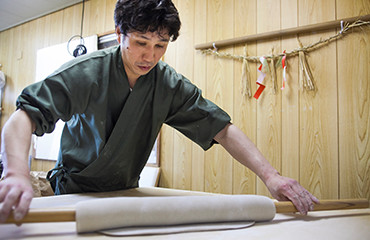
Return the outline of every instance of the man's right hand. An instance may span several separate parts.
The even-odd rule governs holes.
[[[9,216],[13,210],[14,219],[17,221],[21,220],[27,213],[33,196],[33,191],[30,178],[30,171],[28,161],[32,134],[35,130],[35,124],[25,111],[19,109],[13,113],[4,126],[1,133],[1,149],[2,159],[4,166],[4,173],[5,178],[0,182],[0,222],[4,222]]]
[[[19,222],[27,213],[29,209],[30,204],[33,197],[33,191],[30,179],[31,177],[20,174],[16,175],[7,175],[0,183],[0,222],[5,222],[13,209],[14,219]]]

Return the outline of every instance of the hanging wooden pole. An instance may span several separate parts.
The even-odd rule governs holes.
[[[335,28],[341,28],[341,22],[343,21],[344,23],[349,22],[354,22],[358,20],[366,21],[370,21],[370,13],[369,15],[359,16],[350,18],[346,18],[341,20],[337,20],[321,23],[297,27],[286,29],[263,33],[251,35],[230,39],[223,40],[195,45],[196,50],[213,48],[215,46],[218,48],[244,43],[255,41],[263,39],[268,39],[285,36],[293,35],[310,32],[325,30]]]

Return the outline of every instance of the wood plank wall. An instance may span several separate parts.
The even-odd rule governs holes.
[[[267,87],[259,101],[241,95],[241,62],[202,55],[192,47],[196,44],[230,38],[362,15],[370,14],[370,2],[366,0],[329,0],[323,1],[303,0],[175,0],[182,22],[181,36],[176,42],[171,43],[165,56],[165,60],[201,88],[205,96],[218,104],[230,114],[233,122],[245,132],[269,160],[282,174],[299,180],[301,184],[320,198],[351,198],[364,197],[370,199],[370,100],[369,67],[370,63],[369,28],[354,32],[342,39],[310,53],[307,57],[318,89],[315,95],[302,90],[297,57],[288,58],[288,85],[286,89],[273,94],[271,78],[266,77]],[[206,152],[179,133],[165,126],[162,130],[160,161],[162,172],[159,186],[210,192],[231,193],[269,194],[262,182],[250,171],[235,161],[218,145]],[[3,101],[1,127],[14,110],[15,99],[23,88],[34,81],[37,49],[68,41],[72,35],[79,34],[82,4],[78,4],[7,30],[0,32],[0,62],[7,78]],[[103,33],[114,30],[113,15],[115,0],[88,0],[85,7],[84,36]],[[248,55],[257,56],[270,54],[273,48],[275,53],[295,49],[298,45],[296,37],[286,37],[255,42],[247,45]],[[337,29],[298,36],[304,45],[335,34]],[[33,170],[49,170],[54,163],[39,161],[32,164]],[[244,54],[244,45],[224,48],[220,51],[237,54]],[[256,64],[250,63],[252,80],[257,78]],[[281,85],[281,70],[277,69],[279,89]],[[252,92],[256,91],[256,85],[252,82]]]
[[[370,13],[370,1],[330,0],[323,1],[307,0],[210,0],[206,1],[184,0],[175,1],[182,20],[182,35],[177,42],[169,47],[165,60],[203,89],[204,95],[224,108],[232,117],[232,121],[246,133],[275,167],[284,175],[294,178],[321,199],[359,197],[370,198],[370,101],[369,66],[370,60],[369,29],[353,33],[337,41],[306,55],[314,76],[317,92],[311,93],[303,90],[299,74],[298,57],[288,58],[288,87],[274,95],[270,76],[266,77],[267,87],[258,101],[244,97],[241,93],[241,62],[207,56],[189,50],[196,44],[260,33],[368,14]],[[161,186],[222,193],[244,193],[270,195],[261,181],[251,172],[232,159],[221,147],[215,146],[206,153],[174,130],[164,126],[162,133],[161,166],[163,172],[160,182]],[[249,56],[258,56],[270,54],[273,48],[275,53],[298,48],[298,43],[295,36],[260,41],[248,44],[247,51]],[[299,35],[300,42],[306,45],[335,34],[339,29]],[[244,54],[244,46],[238,45],[223,49],[220,51],[235,54]],[[257,79],[256,64],[250,63],[252,79]],[[277,69],[278,90],[281,86],[282,71]],[[256,91],[256,85],[252,83],[252,92]]]

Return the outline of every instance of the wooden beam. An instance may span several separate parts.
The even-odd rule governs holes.
[[[196,50],[213,48],[214,45],[218,48],[226,47],[227,46],[240,44],[258,40],[275,38],[279,37],[299,34],[303,33],[312,32],[330,29],[335,28],[341,28],[341,22],[347,23],[347,22],[351,23],[359,20],[366,21],[370,21],[370,13],[369,15],[359,16],[350,18],[346,18],[341,20],[337,20],[303,26],[286,29],[257,34],[240,37],[229,39],[195,45]]]

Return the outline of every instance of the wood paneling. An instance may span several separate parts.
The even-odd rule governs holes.
[[[277,93],[273,92],[271,76],[267,76],[265,82],[267,86],[260,99],[249,98],[241,94],[241,62],[204,55],[194,50],[195,44],[317,23],[362,15],[370,14],[370,2],[366,0],[323,0],[175,0],[182,22],[181,34],[178,40],[170,44],[164,59],[203,90],[203,95],[218,104],[230,114],[234,124],[244,131],[268,159],[282,174],[299,180],[301,184],[320,198],[350,198],[365,197],[370,199],[370,103],[369,65],[370,61],[369,39],[370,35],[368,27],[353,32],[339,40],[307,54],[307,59],[311,68],[317,88],[315,94],[302,89],[297,57],[288,57],[287,88],[281,92],[282,69],[277,67]],[[173,129],[164,126],[161,133],[160,165],[161,169],[160,186],[223,193],[246,193],[270,195],[262,182],[250,171],[235,161],[218,144],[206,152]],[[15,109],[14,103],[22,88],[34,81],[37,49],[65,42],[73,35],[80,34],[82,3],[70,7],[7,30],[0,33],[0,62],[7,77],[7,84],[5,88],[1,127]],[[83,35],[100,34],[114,30],[113,13],[115,0],[91,0],[86,2]],[[275,54],[298,47],[296,36],[292,36],[249,43],[247,47],[248,56],[270,55],[273,47]],[[327,31],[303,34],[298,37],[304,45],[335,34],[338,28]],[[50,162],[34,161],[33,170],[48,170],[54,165]],[[244,54],[244,45],[226,47],[220,51],[236,54]],[[250,63],[252,82],[252,93],[256,91],[257,63]]]
[[[351,197],[356,198],[369,198],[370,194],[370,104],[370,68],[370,32],[360,30],[338,41],[337,47],[338,61],[338,89],[339,149],[339,189],[341,198]],[[337,6],[338,18],[342,18],[348,16],[355,16],[370,12],[370,5],[368,1],[359,1],[349,2],[343,1],[337,1]]]
[[[233,114],[232,110],[233,100],[233,62],[215,58],[207,58],[207,85],[206,89],[208,98],[226,110],[229,114]],[[205,191],[211,192],[228,193],[232,193],[232,158],[223,148],[218,145],[216,145],[209,150],[205,156]],[[234,9],[232,0],[216,0],[207,2],[207,41],[217,40],[225,38],[229,38],[233,37],[233,25],[234,27],[233,15]],[[224,51],[232,52],[232,49],[225,49]]]

